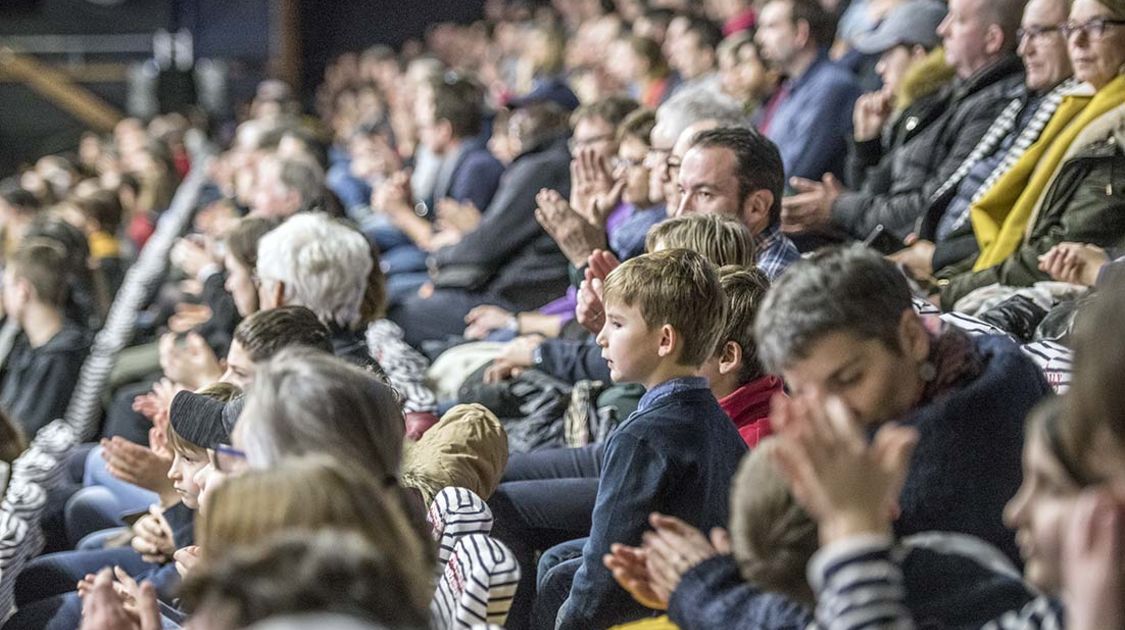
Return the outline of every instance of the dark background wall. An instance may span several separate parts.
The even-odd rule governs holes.
[[[308,95],[318,83],[328,60],[345,50],[360,50],[376,43],[387,44],[397,48],[409,38],[422,38],[428,25],[443,22],[468,23],[483,17],[483,0],[302,0],[300,6],[303,70],[302,92]]]
[[[196,56],[227,60],[231,69],[231,96],[235,101],[248,98],[281,48],[278,15],[283,0],[0,0],[0,46],[7,36],[150,34],[159,29],[189,28],[193,34]],[[296,0],[302,69],[299,90],[309,96],[319,82],[327,61],[345,50],[360,50],[378,42],[397,47],[409,38],[422,38],[429,24],[446,21],[466,23],[482,17],[484,0]],[[0,177],[44,154],[74,148],[84,125],[22,85],[0,82]],[[127,88],[123,82],[99,83],[83,82],[84,86],[124,112]],[[146,59],[147,52],[89,57],[86,61],[132,63]],[[50,63],[66,63],[66,55],[43,56]]]

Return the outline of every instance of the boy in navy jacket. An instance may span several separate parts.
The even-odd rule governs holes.
[[[606,324],[597,338],[615,383],[640,383],[647,389],[636,411],[613,433],[606,446],[590,535],[583,544],[581,556],[553,567],[552,572],[573,572],[573,583],[556,616],[551,591],[541,593],[535,609],[535,625],[562,628],[601,628],[647,616],[652,612],[637,604],[615,581],[601,561],[612,543],[639,544],[652,511],[676,516],[706,530],[727,522],[729,483],[747,446],[710,391],[707,380],[696,375],[704,361],[713,355],[725,321],[725,301],[715,268],[696,253],[685,250],[668,250],[631,259],[613,272],[605,283]]]

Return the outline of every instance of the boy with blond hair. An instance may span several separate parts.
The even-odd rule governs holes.
[[[580,558],[569,559],[549,569],[556,574],[540,582],[565,585],[558,575],[574,574],[568,593],[542,591],[535,606],[535,624],[548,626],[556,620],[559,629],[605,627],[651,615],[614,582],[601,560],[613,543],[639,544],[650,513],[655,511],[675,515],[703,529],[724,525],[729,512],[726,500],[731,479],[746,448],[733,424],[717,403],[705,379],[697,376],[703,363],[713,356],[724,327],[726,305],[715,267],[697,253],[676,248],[632,259],[612,272],[605,283],[606,322],[597,339],[616,383],[639,383],[647,389],[635,412],[621,424],[606,444],[589,537],[583,543]]]

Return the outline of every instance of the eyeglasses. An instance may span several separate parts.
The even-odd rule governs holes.
[[[614,170],[621,169],[628,169],[640,167],[645,164],[646,159],[635,160],[637,159],[630,159],[619,157],[615,157],[612,161],[612,166]]]
[[[1028,41],[1040,39],[1050,34],[1061,33],[1063,28],[1062,24],[1053,26],[1030,26],[1027,28],[1021,28],[1017,30],[1017,39],[1020,41]]]
[[[579,149],[594,145],[598,143],[609,141],[613,139],[613,134],[603,134],[580,140],[572,137],[567,144],[568,148],[572,153]]]
[[[1068,39],[1077,34],[1082,33],[1090,39],[1100,39],[1104,36],[1107,27],[1125,25],[1125,20],[1104,18],[1094,18],[1082,24],[1071,22],[1064,24],[1059,27],[1061,33]]]
[[[665,165],[669,173],[673,173],[679,170],[682,164],[682,159],[678,157],[670,155],[665,161]]]
[[[246,453],[229,445],[223,444],[217,444],[214,450],[214,466],[217,471],[228,473],[238,472],[244,470],[248,465]]]

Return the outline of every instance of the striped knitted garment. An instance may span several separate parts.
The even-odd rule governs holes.
[[[1073,91],[1079,85],[1074,79],[1068,79],[1048,93],[1042,100],[1030,122],[1020,133],[998,165],[974,194],[971,201],[975,203],[986,192],[1007,172],[1039,137],[1065,96]],[[958,185],[981,160],[993,154],[1006,136],[1013,131],[1026,102],[1026,96],[1021,96],[1012,100],[1001,113],[974,149],[953,174],[931,197],[931,201],[941,198]],[[958,230],[969,217],[969,205],[952,222],[952,230]]]

